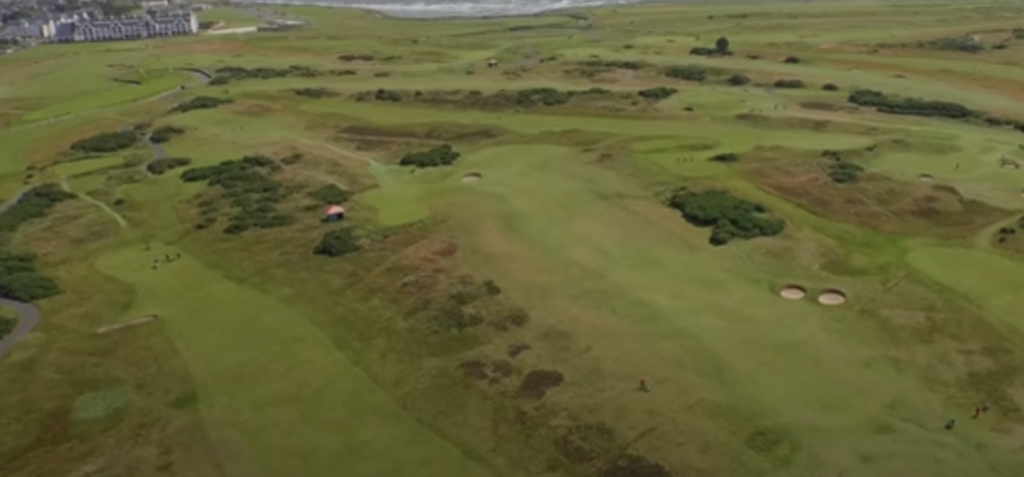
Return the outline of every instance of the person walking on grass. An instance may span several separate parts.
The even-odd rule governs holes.
[[[973,412],[972,419],[976,419],[981,415],[982,411],[982,407],[980,406],[975,406]]]
[[[640,379],[640,383],[639,390],[643,392],[649,392],[649,388],[647,383],[645,379]]]

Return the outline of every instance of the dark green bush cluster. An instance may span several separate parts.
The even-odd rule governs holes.
[[[800,58],[795,56],[787,56],[784,60],[783,62],[787,64],[797,64],[801,62]]]
[[[337,57],[339,60],[347,62],[360,61],[368,62],[373,60],[374,62],[375,58],[373,55],[363,53],[363,54],[356,53],[358,54],[342,54]]]
[[[1011,237],[1018,234],[1018,229],[1024,228],[1024,216],[1018,218],[1014,224],[1001,227],[996,233],[998,243],[1003,243]]]
[[[87,153],[108,153],[126,149],[136,144],[139,139],[138,135],[132,130],[100,133],[74,142],[69,148],[73,151]]]
[[[434,167],[450,165],[459,158],[461,154],[456,151],[448,144],[442,144],[442,145],[423,151],[414,152],[406,154],[400,159],[400,165],[405,166],[413,166],[421,168]]]
[[[29,302],[57,295],[61,292],[59,286],[51,279],[38,273],[35,264],[35,256],[31,254],[21,254],[0,250],[0,297],[23,302]],[[5,333],[0,330],[0,338]],[[0,327],[4,326],[0,322]]]
[[[17,229],[22,224],[30,220],[44,217],[54,205],[60,202],[74,198],[74,194],[64,190],[55,184],[49,183],[33,187],[24,193],[15,204],[0,216],[0,231],[11,232]]]
[[[962,36],[960,37],[949,37],[926,41],[919,42],[917,46],[921,48],[949,51],[959,51],[971,53],[979,53],[986,49],[984,45],[970,36]]]
[[[707,76],[707,69],[699,65],[681,65],[679,66],[672,66],[665,69],[663,73],[666,77],[690,81],[700,82],[705,80]]]
[[[594,59],[581,62],[580,65],[588,67],[597,68],[622,69],[635,70],[639,70],[643,68],[644,64],[638,61],[624,60],[610,60]]]
[[[326,231],[320,241],[315,247],[313,251],[314,254],[330,257],[338,257],[358,251],[360,248],[352,228],[343,228]]]
[[[199,109],[209,109],[216,108],[222,105],[231,103],[234,101],[229,98],[222,98],[207,96],[198,96],[187,101],[178,104],[172,111],[183,112],[181,113]]]
[[[637,94],[645,99],[656,101],[666,99],[676,94],[678,90],[674,88],[666,87],[657,87],[640,90]]]
[[[859,105],[875,107],[880,112],[892,114],[911,115],[931,117],[942,117],[962,119],[972,116],[976,113],[965,106],[957,103],[942,101],[936,101],[896,96],[890,96],[875,90],[861,89],[852,92],[848,98],[848,102]]]
[[[745,75],[741,74],[734,74],[727,79],[728,84],[735,86],[741,86],[749,84],[751,82],[750,78]]]
[[[299,163],[303,158],[303,153],[293,153],[280,159],[280,163],[283,165],[293,165]]]
[[[730,56],[734,53],[726,49],[703,47],[694,47],[689,50],[689,54],[693,56]]]
[[[318,71],[310,67],[298,65],[292,65],[287,68],[275,68],[261,67],[249,69],[244,67],[228,66],[217,69],[214,73],[214,80],[210,82],[217,85],[226,84],[235,80],[258,79],[270,79],[290,77],[315,77],[321,75]]]
[[[697,192],[681,189],[670,200],[668,205],[679,211],[687,222],[699,227],[713,227],[709,241],[712,245],[721,246],[735,239],[752,239],[758,237],[779,235],[785,228],[785,222],[769,215],[767,210],[762,205],[738,198],[725,191],[716,190]]]
[[[731,163],[738,162],[739,158],[738,154],[732,153],[723,153],[712,156],[707,160],[714,162],[727,163]]]
[[[313,98],[318,98],[333,97],[337,96],[337,93],[327,88],[320,87],[318,88],[301,88],[293,90],[296,95]]]
[[[149,135],[149,140],[154,143],[164,143],[176,136],[184,134],[186,131],[182,128],[176,126],[169,125],[163,126],[156,129]]]
[[[841,160],[830,165],[828,169],[828,175],[833,182],[842,184],[858,182],[861,175],[864,171],[863,167],[854,163]]]
[[[170,170],[190,165],[192,159],[183,157],[172,157],[170,158],[156,159],[146,164],[147,171],[155,175],[161,175]]]
[[[238,160],[228,160],[215,165],[188,169],[181,174],[181,179],[186,182],[197,182],[204,181],[211,187],[218,186],[224,190],[223,198],[227,199],[234,213],[230,216],[228,225],[222,232],[229,234],[239,234],[254,228],[270,228],[284,226],[293,222],[292,218],[277,211],[277,204],[286,198],[291,191],[282,184],[267,177],[264,171],[278,169],[282,167],[273,159],[262,155],[251,155]],[[204,218],[197,228],[206,228],[216,222],[215,203],[211,201],[205,204],[200,204]]]
[[[774,88],[787,89],[798,89],[806,87],[805,83],[801,80],[797,79],[777,79],[773,84]]]
[[[334,184],[328,184],[309,192],[309,196],[323,204],[341,204],[349,200],[351,196],[349,192]]]
[[[839,87],[836,85],[832,83],[827,83],[822,86],[822,90],[827,91],[838,91]]]

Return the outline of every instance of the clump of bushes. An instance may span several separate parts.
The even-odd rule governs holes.
[[[745,75],[741,74],[734,74],[727,79],[727,83],[734,86],[741,86],[749,84],[751,82],[750,78]]]
[[[684,80],[698,82],[704,81],[707,76],[707,69],[699,65],[681,65],[679,66],[672,66],[665,69],[663,73],[667,77]]]
[[[86,153],[106,153],[119,151],[130,147],[136,144],[139,138],[137,134],[131,130],[101,133],[73,142],[70,147],[71,151]]]
[[[168,125],[167,126],[163,126],[156,129],[149,135],[149,140],[154,143],[165,143],[174,137],[185,133],[184,129],[176,126]]]
[[[342,54],[337,57],[340,60],[345,62],[362,61],[367,62],[376,60],[373,55],[363,53],[361,54]]]
[[[805,83],[801,80],[797,79],[777,79],[773,84],[774,88],[787,89],[798,89],[806,87]]]
[[[13,331],[17,323],[16,319],[5,316],[0,316],[0,340]]]
[[[679,211],[686,221],[698,227],[712,227],[712,232],[709,241],[712,245],[721,246],[735,239],[752,239],[758,237],[779,235],[785,228],[785,222],[770,215],[762,205],[736,197],[726,191],[714,190],[695,192],[684,188],[676,192],[669,201],[668,205]]]
[[[848,98],[849,102],[857,105],[874,107],[880,112],[891,114],[913,115],[931,117],[935,116],[960,119],[972,116],[976,113],[965,106],[957,103],[942,101],[936,101],[887,95],[879,91],[867,89],[861,89],[852,92]]]
[[[587,67],[596,68],[620,69],[639,70],[643,68],[644,64],[638,61],[624,60],[612,60],[592,59],[580,63],[580,65]]]
[[[862,166],[854,163],[841,160],[830,165],[828,171],[828,175],[833,182],[841,184],[854,183],[859,181],[860,177],[865,170]]]
[[[448,144],[444,144],[427,150],[409,153],[404,155],[400,160],[400,165],[405,166],[413,166],[421,168],[445,166],[453,163],[462,155],[456,151]]]
[[[826,83],[822,86],[822,90],[827,91],[838,91],[838,86],[832,83]]]
[[[261,155],[250,155],[237,160],[227,160],[215,165],[189,169],[183,172],[180,177],[185,182],[206,182],[208,186],[214,187],[219,186],[223,191],[222,197],[228,201],[234,213],[230,216],[228,226],[222,231],[227,234],[239,234],[254,228],[270,228],[288,225],[293,222],[292,218],[277,211],[277,204],[286,198],[292,191],[279,182],[268,178],[265,172],[280,169],[280,165],[274,159]],[[215,209],[215,204],[212,200],[205,205],[201,203],[200,207],[204,212],[204,220],[196,228],[206,228],[216,222],[216,218],[212,213]]]
[[[249,69],[244,67],[230,66],[220,68],[214,71],[214,78],[210,84],[213,85],[221,85],[230,83],[232,81],[250,79],[270,79],[290,77],[315,77],[320,75],[320,72],[310,67],[298,65],[292,65],[287,68],[275,68],[261,67]]]
[[[213,109],[225,104],[229,104],[233,102],[233,100],[229,98],[222,98],[207,96],[198,96],[187,101],[178,104],[172,111],[181,112],[186,112],[199,109]]]
[[[334,97],[338,94],[327,88],[320,87],[318,88],[303,88],[295,89],[294,92],[297,95],[316,99],[328,97]]]
[[[982,43],[971,36],[963,36],[961,37],[948,37],[927,41],[922,41],[918,43],[917,47],[947,51],[959,51],[971,53],[979,53],[986,49]]]
[[[666,99],[672,96],[678,92],[675,88],[665,87],[657,87],[640,90],[637,94],[645,99],[656,101]]]
[[[46,183],[34,187],[25,192],[15,204],[0,216],[0,231],[12,232],[24,223],[30,220],[44,217],[56,204],[77,197],[72,193],[64,190],[52,183]]]
[[[156,159],[148,163],[146,166],[147,171],[154,175],[161,175],[168,171],[178,168],[187,166],[191,164],[191,159],[184,157],[175,157],[169,158]]]
[[[787,56],[784,60],[783,62],[787,64],[798,64],[802,61],[799,57],[793,56]]]
[[[319,255],[330,257],[336,257],[346,255],[358,251],[360,247],[352,229],[348,228],[336,229],[325,232],[320,241],[314,248],[313,253]]]
[[[0,249],[0,296],[10,299],[23,302],[29,302],[57,295],[61,292],[59,286],[51,279],[38,273],[35,263],[35,256],[31,254],[15,253]],[[4,317],[0,317],[0,339],[11,330],[4,331]]]
[[[712,156],[707,160],[714,162],[727,163],[731,163],[738,162],[739,158],[738,154],[732,153],[723,153]]]
[[[341,204],[349,200],[351,196],[349,192],[334,184],[328,184],[309,192],[309,196],[323,204]]]

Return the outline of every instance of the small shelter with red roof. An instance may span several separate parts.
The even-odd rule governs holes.
[[[344,218],[345,213],[345,209],[341,205],[333,204],[326,207],[322,221],[325,222],[335,222],[340,220]]]

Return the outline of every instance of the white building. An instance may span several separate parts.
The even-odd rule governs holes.
[[[192,11],[161,11],[140,15],[101,20],[79,19],[73,22],[70,36],[57,35],[57,41],[67,41],[82,42],[140,39],[145,38],[196,34],[199,30],[198,17]]]

